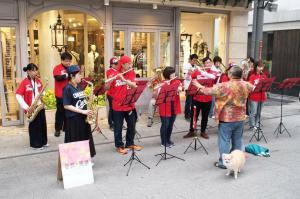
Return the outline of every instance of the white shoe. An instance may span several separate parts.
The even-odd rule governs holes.
[[[51,145],[47,143],[48,144],[46,144],[42,147],[49,147]]]

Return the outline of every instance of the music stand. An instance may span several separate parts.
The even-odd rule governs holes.
[[[129,106],[134,106],[134,104],[140,96],[144,89],[146,85],[137,85],[137,87],[136,88],[128,89],[127,90],[126,94],[122,100],[120,104],[122,106],[131,105]],[[151,168],[149,167],[142,162],[138,157],[135,152],[134,148],[131,149],[132,153],[129,159],[124,165],[125,166],[129,163],[130,163],[129,166],[127,173],[127,177],[128,175],[130,170],[133,162],[135,160],[139,163],[143,165],[145,167],[149,169]],[[133,114],[135,113],[130,113]],[[135,131],[135,128],[134,129]]]
[[[191,148],[195,150],[195,151],[201,148],[203,148],[207,155],[208,155],[208,153],[206,149],[200,140],[198,135],[197,132],[198,131],[197,126],[196,110],[196,106],[194,106],[193,124],[195,135],[190,143],[186,149],[184,153],[185,155],[189,148]],[[196,95],[203,95],[198,88],[191,83],[188,89],[188,94],[192,96],[192,98]],[[212,87],[214,83],[214,79],[199,79],[198,82],[199,83],[203,86],[208,87]],[[199,145],[201,146],[197,147],[197,143],[201,144]]]
[[[178,87],[179,85],[174,84],[169,85],[165,84],[167,85],[162,86],[160,91],[156,99],[156,105],[158,106],[161,104],[165,104],[165,114],[167,108],[166,103],[174,101],[178,91]],[[176,158],[180,160],[185,161],[184,159],[178,157],[171,154],[167,153],[167,142],[166,144],[167,138],[167,127],[165,127],[165,134],[164,136],[165,140],[163,144],[164,146],[164,152],[162,153],[157,154],[154,156],[162,156],[156,165],[157,167],[161,160],[165,160],[173,158]]]
[[[259,82],[255,87],[252,93],[259,93],[261,94],[261,98],[262,100],[263,92],[267,92],[270,91],[271,87],[272,84],[275,78],[274,76],[273,78],[269,78],[261,80]],[[261,128],[261,117],[260,115],[258,124],[259,124],[258,128],[254,128],[253,135],[249,141],[250,143],[255,136],[256,141],[260,141],[263,137],[264,139],[264,140],[267,144],[267,141],[265,137],[262,129]],[[259,106],[257,106],[257,110],[258,110]],[[261,112],[260,113],[261,115]]]
[[[286,89],[290,89],[296,85],[299,80],[300,82],[300,78],[287,78],[279,84],[277,88],[281,90],[281,107],[280,122],[275,131],[274,130],[274,135],[275,133],[277,138],[279,134],[282,134],[286,131],[288,134],[290,138],[291,136],[291,135],[285,126],[282,121],[283,103],[283,98],[284,90]],[[276,133],[277,131],[277,135]]]

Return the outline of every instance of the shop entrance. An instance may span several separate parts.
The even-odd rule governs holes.
[[[4,126],[15,125],[20,123],[20,114],[19,107],[16,100],[15,96],[16,84],[17,70],[16,66],[19,65],[17,57],[17,53],[16,48],[17,50],[16,35],[16,27],[0,27],[0,94],[1,92],[0,107],[1,110],[0,115],[0,126]]]
[[[33,18],[28,27],[28,61],[38,65],[42,80],[47,76],[49,80],[49,89],[53,89],[54,85],[54,80],[52,77],[52,71],[54,66],[60,63],[60,54],[57,48],[51,46],[55,37],[55,36],[49,27],[54,25],[58,19],[58,15],[60,15],[61,19],[67,30],[64,36],[66,39],[66,46],[62,51],[68,51],[72,56],[72,64],[80,65],[83,77],[90,77],[98,82],[103,80],[105,67],[104,66],[104,28],[102,23],[95,18],[83,12],[71,10],[53,10],[45,12]]]

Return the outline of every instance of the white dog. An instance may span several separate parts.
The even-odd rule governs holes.
[[[222,158],[224,166],[226,166],[227,170],[227,171],[226,175],[230,175],[230,172],[233,171],[235,179],[237,179],[237,175],[239,171],[240,172],[242,167],[244,166],[246,160],[246,156],[244,152],[240,150],[235,150],[228,154],[222,154]]]

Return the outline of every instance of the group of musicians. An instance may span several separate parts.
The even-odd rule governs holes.
[[[234,65],[232,62],[227,68],[222,64],[222,60],[219,56],[214,57],[213,62],[209,57],[205,57],[200,65],[196,54],[190,55],[189,63],[184,68],[184,79],[183,83],[177,78],[173,67],[166,67],[163,69],[157,69],[155,77],[151,79],[151,86],[153,90],[153,97],[149,105],[148,126],[152,126],[154,113],[156,108],[155,100],[164,87],[172,85],[177,88],[176,96],[170,101],[160,103],[158,106],[161,123],[160,133],[161,137],[161,145],[165,147],[173,147],[174,143],[171,138],[172,131],[176,116],[181,113],[180,96],[180,92],[186,90],[185,118],[190,122],[189,132],[182,137],[186,138],[195,137],[194,123],[198,118],[201,110],[201,125],[200,134],[204,139],[209,139],[206,129],[210,112],[213,118],[214,99],[211,95],[200,93],[190,97],[188,90],[193,81],[207,79],[213,82],[210,87],[230,80],[228,72]],[[92,114],[94,110],[87,110],[87,99],[80,85],[81,80],[80,67],[71,64],[72,56],[67,52],[61,53],[61,64],[54,67],[53,74],[55,81],[55,93],[57,106],[57,110],[55,120],[55,136],[59,136],[61,130],[65,130],[65,143],[70,142],[86,140],[90,140],[90,148],[92,157],[96,154],[91,131],[91,126],[86,121],[86,117]],[[140,150],[143,148],[133,143],[136,131],[137,114],[134,103],[130,104],[122,104],[121,102],[128,90],[137,87],[136,73],[132,68],[132,61],[130,57],[123,56],[119,59],[115,57],[110,59],[110,66],[106,73],[107,80],[105,83],[109,105],[108,121],[110,129],[114,131],[114,139],[117,152],[123,155],[127,154],[128,150]],[[27,72],[27,76],[22,82],[16,92],[17,99],[26,114],[34,112],[31,107],[32,103],[36,100],[43,104],[43,98],[35,99],[43,86],[37,75],[38,67],[32,63],[23,69]],[[29,125],[30,146],[33,148],[43,149],[48,146],[45,110],[43,109]],[[250,120],[250,128],[259,128],[258,122],[261,114],[261,110],[266,97],[266,93],[251,93],[248,99],[248,109]],[[247,70],[244,80],[249,82],[255,86],[261,80],[266,78],[262,65],[250,58],[244,70]],[[127,130],[124,143],[122,139],[122,134],[124,119],[127,124]],[[197,111],[194,118],[194,111]]]

